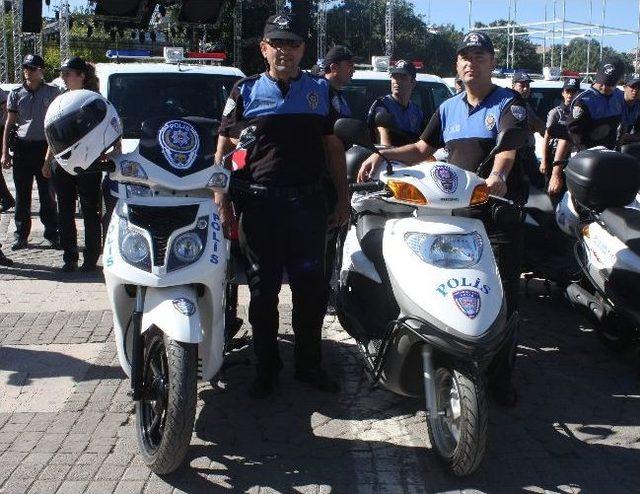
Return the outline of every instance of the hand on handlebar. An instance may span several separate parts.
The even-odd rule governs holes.
[[[357,178],[357,182],[363,182],[371,180],[373,176],[383,161],[383,159],[380,155],[376,154],[371,154],[363,163],[360,168],[358,172]]]
[[[489,194],[497,196],[502,197],[507,193],[507,186],[505,182],[499,176],[495,175],[490,175],[485,181],[489,189]]]

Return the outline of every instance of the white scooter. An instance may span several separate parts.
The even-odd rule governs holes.
[[[373,381],[398,394],[409,396],[425,395],[430,441],[439,456],[456,475],[468,475],[476,470],[484,456],[487,437],[488,411],[483,372],[499,348],[511,335],[517,324],[517,313],[507,321],[505,299],[495,259],[483,224],[480,220],[451,214],[457,209],[481,205],[491,200],[484,180],[452,164],[440,162],[425,162],[412,167],[394,168],[389,162],[377,182],[350,185],[352,191],[371,192],[363,195],[354,194],[352,205],[354,219],[344,243],[336,307],[339,320],[346,331],[355,338],[364,357],[366,370]],[[378,153],[361,121],[345,119],[336,122],[336,134],[346,142],[361,146]],[[515,149],[525,143],[527,131],[512,129],[498,137],[497,145],[485,163],[499,151]]]
[[[143,460],[156,474],[166,474],[175,470],[184,459],[192,434],[197,400],[196,387],[198,379],[208,382],[220,371],[226,348],[235,334],[225,323],[225,290],[228,280],[227,265],[229,251],[211,189],[228,191],[230,174],[220,165],[213,166],[216,121],[192,117],[171,120],[155,119],[143,123],[143,135],[137,148],[130,153],[114,156],[110,178],[119,183],[120,196],[110,222],[103,254],[104,275],[113,315],[118,357],[122,367],[131,380],[132,394],[135,401],[137,438]],[[247,131],[241,138],[237,149],[250,146],[254,137]]]
[[[606,150],[590,149],[577,154],[570,159],[565,170],[568,191],[558,209],[558,213],[571,228],[577,238],[575,254],[584,279],[567,287],[567,295],[573,304],[586,308],[597,320],[596,329],[598,334],[605,343],[615,349],[629,348],[629,343],[640,336],[640,212],[637,208],[637,192],[640,187],[640,167],[630,147],[638,148],[638,144],[624,146],[621,153]]]

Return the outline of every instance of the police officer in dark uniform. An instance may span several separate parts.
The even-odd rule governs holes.
[[[625,81],[623,92],[624,92],[624,100],[625,104],[623,108],[623,116],[619,131],[619,141],[623,142],[638,141],[637,135],[640,130],[640,74],[635,73],[630,75]]]
[[[49,181],[41,174],[47,148],[44,131],[44,118],[50,103],[61,93],[61,88],[45,83],[43,79],[44,60],[38,55],[29,54],[24,58],[23,67],[24,84],[10,92],[7,105],[8,114],[5,128],[1,163],[4,168],[10,168],[13,160],[13,175],[16,191],[15,221],[16,225],[15,240],[11,250],[22,249],[26,247],[31,228],[31,197],[34,177],[37,183],[40,203],[40,219],[44,226],[44,237],[51,247],[58,248],[58,230],[56,205],[50,193]],[[17,123],[18,127],[17,136],[13,149],[14,153],[12,161],[8,151],[9,130]]]
[[[15,201],[6,184],[4,176],[0,169],[0,212],[4,212],[7,211],[15,206]],[[7,115],[6,110],[6,106],[8,95],[9,94],[0,88],[0,135],[3,136]],[[2,139],[0,136],[0,153],[1,155],[2,147]]]
[[[624,74],[624,64],[619,60],[604,61],[597,72],[594,84],[588,89],[580,93],[573,101],[571,105],[571,111],[567,119],[567,127],[570,139],[559,139],[554,159],[552,173],[549,183],[549,195],[559,194],[563,189],[564,183],[563,172],[565,161],[573,147],[574,152],[597,146],[603,146],[613,150],[616,146],[618,129],[623,119],[624,104],[624,93],[616,87]]]
[[[275,390],[282,365],[277,344],[278,322],[278,295],[281,287],[283,270],[287,273],[292,294],[292,325],[295,336],[295,378],[323,391],[336,392],[339,386],[321,367],[321,331],[328,297],[324,263],[328,213],[324,178],[328,169],[338,196],[333,222],[341,225],[347,220],[349,208],[343,144],[332,132],[340,108],[333,104],[333,92],[327,80],[302,71],[298,68],[305,49],[303,30],[299,19],[285,15],[268,17],[260,47],[268,66],[267,72],[237,81],[225,107],[219,133],[217,160],[229,149],[244,127],[256,126],[257,141],[248,153],[246,167],[234,173],[236,177],[249,183],[249,193],[234,195],[234,204],[239,215],[239,241],[246,264],[250,292],[249,319],[252,326],[254,347],[257,359],[257,375],[251,386],[250,395],[256,398],[266,397]],[[229,225],[233,214],[227,196],[215,194],[223,225]]]
[[[519,71],[514,73],[512,80],[512,89],[519,93],[524,102],[527,113],[528,121],[532,134],[527,145],[519,149],[516,154],[516,161],[520,164],[531,183],[540,189],[544,186],[544,179],[539,173],[539,165],[535,150],[535,139],[532,132],[537,132],[543,137],[545,130],[545,123],[537,114],[530,101],[531,89],[530,85],[533,80],[527,72]]]
[[[563,139],[567,140],[569,137],[566,125],[570,113],[571,103],[580,90],[580,81],[576,78],[568,78],[564,80],[562,94],[563,102],[549,111],[547,118],[543,144],[543,154],[540,167],[540,174],[545,178],[545,189],[548,188],[548,184],[551,177],[552,164],[557,148],[559,139]],[[557,194],[553,197],[559,198],[562,194]]]
[[[434,114],[417,142],[400,148],[382,151],[386,158],[407,163],[418,163],[432,156],[438,148],[444,147],[449,152],[449,161],[469,171],[475,172],[495,144],[498,133],[511,127],[528,128],[527,113],[520,95],[511,89],[495,86],[491,81],[491,73],[495,67],[494,48],[488,36],[480,32],[470,32],[464,38],[457,51],[457,71],[465,86],[465,91],[443,102]],[[519,281],[522,252],[521,224],[498,224],[494,219],[491,205],[483,209],[466,211],[462,214],[480,218],[485,224],[498,266],[506,298],[508,318],[517,310]],[[503,151],[495,156],[491,165],[482,175],[488,185],[490,194],[502,196],[521,203],[524,199],[523,171],[515,159],[516,151]],[[511,381],[517,337],[515,330],[495,357],[489,368],[490,388],[496,401],[506,406],[514,406],[518,397]],[[360,181],[369,179],[382,162],[381,157],[373,156],[364,162],[357,177]]]
[[[335,101],[339,103],[340,107],[339,113],[341,118],[346,118],[351,117],[352,113],[347,102],[342,93],[342,89],[351,82],[354,72],[354,58],[352,53],[347,47],[340,45],[336,45],[328,51],[323,61],[322,66],[324,70],[324,75],[331,85],[335,93],[333,97]]]
[[[424,127],[425,121],[424,114],[419,106],[410,99],[416,84],[416,67],[410,62],[401,59],[390,69],[391,79],[391,93],[374,101],[368,113],[367,121],[371,129],[377,131],[380,138],[378,143],[389,146],[399,146],[415,141]],[[394,117],[395,129],[389,129],[375,126],[375,117],[380,113],[389,113]],[[401,131],[399,134],[393,130]]]

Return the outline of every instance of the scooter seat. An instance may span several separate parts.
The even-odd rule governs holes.
[[[599,214],[599,218],[609,232],[623,242],[635,254],[640,255],[640,211],[632,208],[622,207],[608,208]]]
[[[387,273],[383,255],[383,239],[385,223],[388,219],[387,217],[370,214],[359,215],[356,226],[356,235],[361,248],[366,257],[372,262],[383,280]]]

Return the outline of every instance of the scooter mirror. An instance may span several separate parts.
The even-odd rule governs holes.
[[[255,136],[256,129],[256,125],[251,126],[247,127],[240,133],[238,142],[235,149],[246,149],[250,147],[254,144],[256,140],[256,134]]]
[[[338,137],[349,147],[355,144],[371,150],[376,151],[376,149],[371,139],[366,123],[360,120],[349,118],[342,118],[337,120],[334,126],[334,134]]]

